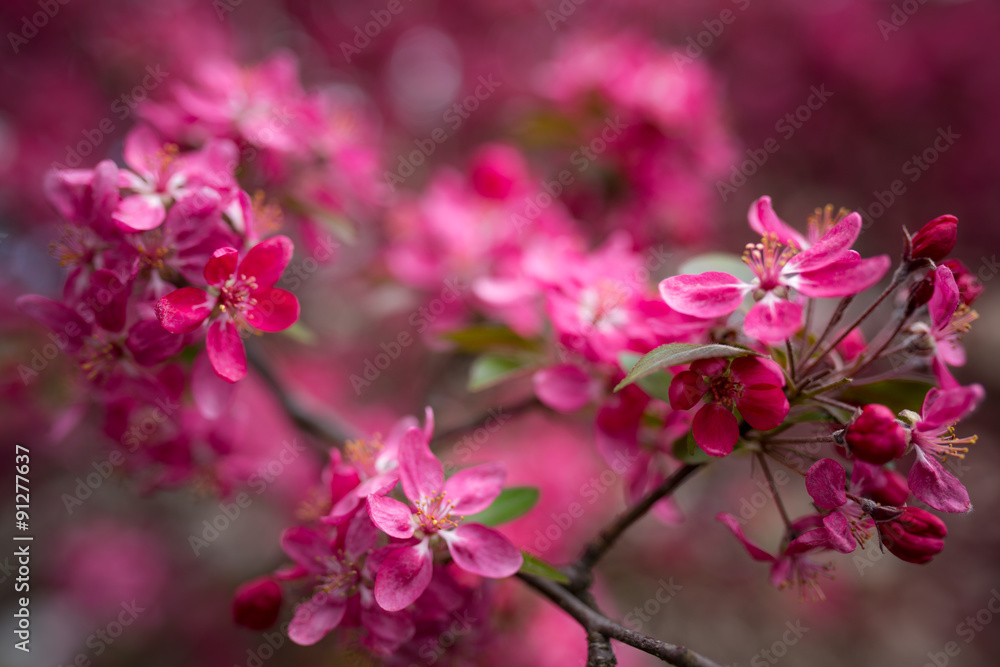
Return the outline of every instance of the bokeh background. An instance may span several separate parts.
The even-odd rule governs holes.
[[[590,103],[644,119],[652,129],[629,140],[657,151],[622,153],[581,179],[564,204],[599,240],[615,227],[666,245],[672,254],[661,275],[705,249],[739,252],[747,240],[745,210],[759,195],[770,194],[784,219],[800,225],[814,208],[829,203],[862,211],[867,227],[858,244],[863,254],[900,251],[902,224],[912,230],[944,212],[960,218],[958,256],[985,285],[960,382],[981,382],[993,397],[998,387],[1000,208],[1000,4],[986,0],[678,1],[400,0],[399,10],[365,42],[354,38],[388,3],[232,0],[106,1],[98,2],[4,2],[0,15],[0,305],[4,479],[12,478],[14,442],[32,450],[32,654],[12,650],[11,613],[3,612],[0,664],[127,665],[367,665],[354,649],[331,638],[309,649],[238,628],[230,620],[233,588],[284,563],[277,536],[307,504],[324,460],[308,447],[204,551],[194,554],[188,539],[223,510],[211,479],[192,478],[175,490],[124,465],[83,495],[76,490],[89,474],[106,469],[112,448],[70,361],[60,358],[29,384],[16,372],[45,334],[12,305],[21,293],[57,294],[64,277],[49,251],[59,223],[42,190],[44,171],[78,152],[83,167],[120,154],[124,133],[148,113],[138,102],[168,98],[207,62],[224,59],[249,67],[279,52],[295,58],[304,89],[326,91],[342,104],[342,133],[371,155],[361,174],[375,194],[338,207],[358,237],[299,291],[305,319],[322,344],[283,341],[270,348],[283,375],[313,405],[347,416],[359,429],[386,429],[396,417],[433,405],[446,429],[516,396],[516,387],[469,397],[463,389],[468,360],[439,352],[429,340],[412,346],[360,401],[348,381],[384,340],[403,330],[421,298],[386,281],[378,247],[411,231],[412,208],[450,172],[461,173],[478,145],[495,140],[518,146],[531,156],[539,180],[557,173],[586,129]],[[963,429],[981,436],[961,470],[976,507],[970,515],[948,517],[948,548],[927,566],[914,566],[871,551],[838,558],[825,602],[802,601],[767,585],[765,567],[752,561],[712,518],[719,510],[736,511],[760,490],[747,465],[716,466],[681,491],[678,503],[687,521],[669,528],[648,516],[600,567],[600,594],[612,615],[646,608],[642,630],[735,665],[995,665],[1000,654],[1000,623],[986,605],[1000,597],[998,414],[990,397]],[[565,420],[534,412],[510,418],[474,455],[508,462],[511,482],[538,485],[544,490],[539,508],[507,529],[512,538],[553,560],[570,559],[597,526],[625,505],[617,482],[593,496],[580,485],[606,469],[593,449],[588,419]],[[582,665],[583,632],[514,581],[498,585],[483,635],[433,657],[436,664]],[[282,442],[299,437],[261,380],[251,377],[240,390],[241,413],[220,427],[218,439],[239,450],[225,464],[246,471],[272,460]],[[383,176],[440,126],[448,136],[402,186],[403,195],[386,196]],[[443,114],[475,89],[483,76],[501,83],[456,129]],[[571,503],[582,500],[588,509],[550,549],[537,540]],[[779,517],[767,506],[751,522],[750,534],[769,545],[779,539]],[[13,609],[13,577],[5,546],[0,552],[1,605]],[[130,606],[139,611],[113,642],[94,638]],[[616,200],[619,174],[658,173]],[[639,89],[618,95],[615,85],[643,66],[650,69]],[[650,603],[664,584],[680,585],[667,604]],[[622,646],[621,664],[657,664]],[[13,525],[12,497],[0,504],[3,525]],[[47,8],[52,14],[32,32],[25,22]],[[604,92],[604,101],[582,99],[588,85]],[[783,645],[789,626],[808,629]],[[658,160],[655,170],[631,161]],[[958,655],[942,654],[955,641]]]

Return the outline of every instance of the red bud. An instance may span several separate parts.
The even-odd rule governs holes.
[[[870,404],[864,407],[862,412],[852,424],[847,427],[846,442],[852,454],[860,460],[877,465],[886,463],[902,455],[905,451],[907,442],[906,431],[896,420],[891,410],[884,405]]]
[[[952,215],[943,215],[932,220],[922,227],[912,238],[912,244],[911,259],[929,259],[935,262],[940,262],[951,252],[955,245],[957,234],[957,218]]]
[[[883,543],[889,551],[902,560],[917,564],[922,564],[928,562],[943,549],[947,530],[945,524],[936,516],[924,510],[913,507],[903,507],[897,519],[876,524],[881,534]]]
[[[233,600],[233,619],[237,624],[250,629],[259,631],[264,630],[272,626],[278,618],[282,601],[282,591],[279,585],[269,577],[263,577],[243,584],[236,590]]]

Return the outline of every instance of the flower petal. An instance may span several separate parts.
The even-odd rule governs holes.
[[[859,293],[878,283],[889,269],[892,262],[887,254],[865,259],[861,259],[853,253],[843,257],[820,269],[803,273],[788,280],[789,284],[805,295],[816,298],[838,298]]]
[[[426,589],[431,579],[433,570],[430,550],[426,539],[415,545],[399,547],[393,550],[386,556],[377,573],[374,591],[376,601],[384,610],[392,612],[401,610],[415,602]]]
[[[758,385],[754,387],[745,387],[742,394],[736,401],[736,406],[744,420],[755,429],[764,431],[776,428],[782,424],[790,409],[790,404],[782,389],[765,385]]]
[[[534,392],[542,403],[558,412],[565,413],[572,413],[584,407],[596,397],[598,388],[593,379],[582,369],[576,364],[566,363],[542,369],[535,373],[533,377]]]
[[[79,350],[83,343],[84,338],[91,333],[92,329],[90,324],[75,311],[63,303],[38,295],[25,295],[15,299],[18,309],[56,334],[57,338],[69,353],[73,353]]]
[[[213,368],[219,376],[230,382],[236,382],[243,379],[247,372],[246,354],[243,342],[234,324],[230,322],[224,322],[220,320],[213,323],[209,328],[207,338],[207,349],[209,358]]]
[[[198,412],[207,419],[212,420],[217,419],[227,412],[235,397],[235,385],[220,377],[212,367],[207,350],[196,357],[192,367],[190,385],[193,400]],[[184,339],[180,336],[175,336],[179,341]]]
[[[680,275],[667,278],[659,284],[659,290],[662,297],[670,307],[681,313],[706,318],[718,317],[730,314],[740,306],[746,293],[751,289],[750,285],[727,273],[721,272],[707,272],[697,275]]]
[[[291,292],[278,288],[271,287],[255,291],[251,297],[257,302],[246,314],[247,322],[259,330],[267,332],[275,332],[282,331],[290,327],[299,319],[300,307],[298,300]]]
[[[422,498],[431,497],[439,493],[444,482],[443,466],[430,450],[425,433],[418,428],[410,428],[399,443],[399,471],[404,493],[408,499],[415,502]]]
[[[709,387],[700,374],[688,369],[679,373],[672,379],[668,389],[668,395],[670,406],[675,410],[688,410],[695,406],[703,398]]]
[[[159,195],[151,194],[136,194],[123,198],[112,215],[112,219],[125,231],[146,231],[154,229],[160,226],[165,218],[166,212],[162,199]]]
[[[248,277],[256,278],[258,289],[272,287],[278,280],[291,259],[294,248],[292,241],[287,236],[275,236],[259,243],[249,250],[239,266],[239,273]]]
[[[732,362],[730,373],[734,380],[747,387],[758,385],[769,385],[777,387],[785,387],[786,379],[784,372],[778,364],[770,359],[754,356],[744,356],[736,359]]]
[[[839,512],[834,512],[823,518],[823,525],[828,535],[828,547],[841,553],[851,553],[857,548],[857,542],[852,534],[847,520],[845,516]]]
[[[154,366],[179,352],[183,346],[183,337],[168,331],[161,325],[159,321],[150,319],[136,322],[129,330],[126,342],[126,346],[137,363],[143,366]]]
[[[738,424],[735,416],[727,409],[716,401],[702,407],[696,414],[692,423],[692,431],[695,442],[708,454],[712,456],[725,456],[731,453],[739,438]]]
[[[764,562],[774,562],[776,559],[769,553],[765,551],[747,539],[737,518],[730,514],[721,512],[716,515],[716,520],[724,524],[734,535],[738,539],[754,560]]]
[[[928,307],[934,329],[939,331],[948,327],[954,314],[960,303],[960,292],[951,269],[943,265],[937,268],[934,278],[934,290],[928,303]]]
[[[832,509],[842,506],[847,502],[846,491],[846,473],[841,464],[831,458],[824,458],[812,465],[807,472],[805,483],[807,491],[819,508]]]
[[[125,327],[127,315],[127,303],[131,292],[132,282],[128,279],[124,284],[113,271],[106,269],[99,269],[92,272],[89,288],[89,295],[95,318],[99,326],[110,332],[119,332]]]
[[[785,266],[786,270],[798,273],[814,270],[829,265],[850,249],[860,233],[862,225],[861,216],[856,212],[852,212],[828,231],[816,244],[791,258]]]
[[[135,127],[129,131],[124,140],[123,157],[127,165],[136,172],[150,179],[156,175],[157,168],[163,161],[163,143],[157,134],[150,126],[143,124]]]
[[[767,196],[762,196],[750,206],[748,213],[748,219],[750,227],[762,236],[775,235],[778,241],[784,245],[794,247],[800,250],[804,250],[809,247],[808,241],[798,232],[789,226],[777,216],[773,209],[771,198]]]
[[[443,531],[439,534],[446,540],[450,552],[456,564],[463,569],[471,573],[490,578],[502,578],[512,576],[523,566],[523,557],[520,551],[500,532],[479,524],[463,524],[452,531]]]
[[[384,496],[370,495],[367,500],[368,513],[373,523],[389,536],[404,539],[412,537],[415,529],[412,511],[408,506],[397,500]]]
[[[967,491],[960,481],[944,468],[942,464],[934,457],[926,454],[918,447],[916,449],[917,457],[908,475],[908,483],[914,495],[931,507],[943,512],[964,513],[971,510],[971,502]]]
[[[229,247],[223,247],[215,250],[204,267],[204,277],[207,283],[217,287],[221,286],[235,273],[238,262],[238,252],[235,248]]]
[[[331,552],[329,540],[317,531],[301,526],[296,526],[286,529],[282,534],[280,540],[281,546],[285,553],[296,563],[310,572],[320,572],[322,568],[322,560],[329,556]]]
[[[459,471],[450,477],[444,484],[443,489],[446,495],[446,500],[453,504],[453,511],[460,515],[468,515],[481,512],[491,505],[501,492],[506,476],[506,469],[504,465],[499,463],[487,463]]]
[[[919,431],[931,431],[955,424],[974,410],[986,394],[981,384],[977,384],[945,390],[933,388],[927,393],[922,408],[921,419],[914,427]]]
[[[313,598],[298,606],[288,628],[288,637],[297,644],[305,646],[313,645],[319,641],[328,633],[339,625],[346,613],[346,604],[344,600],[334,595],[318,594]]]
[[[769,293],[764,298],[753,305],[747,315],[744,322],[744,330],[747,335],[767,343],[783,341],[794,335],[801,325],[802,317],[802,305],[779,298]]]
[[[169,332],[175,334],[188,333],[198,328],[211,313],[216,300],[203,290],[193,287],[183,287],[166,295],[158,301],[155,307],[155,311],[161,325]]]

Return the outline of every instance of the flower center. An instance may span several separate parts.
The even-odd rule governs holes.
[[[754,273],[757,278],[759,289],[765,292],[773,290],[781,286],[780,274],[782,269],[792,257],[799,252],[791,246],[783,246],[777,239],[776,234],[768,234],[762,238],[761,243],[747,244],[742,259]]]
[[[434,496],[421,498],[416,504],[416,518],[426,535],[435,534],[441,530],[449,530],[457,527],[464,517],[452,514],[451,511],[453,506],[451,502],[446,500],[446,495],[443,491]]]
[[[240,316],[257,304],[257,300],[250,295],[257,290],[258,286],[255,278],[242,275],[238,277],[232,275],[220,289],[219,304],[221,310],[228,313],[233,318]]]
[[[595,286],[588,287],[582,291],[579,308],[579,316],[582,321],[598,329],[606,329],[624,325],[627,317],[617,307],[624,302],[627,295],[621,284],[614,281],[603,280]]]
[[[328,594],[348,597],[354,594],[361,579],[360,568],[357,563],[348,560],[341,550],[336,556],[327,557],[322,559],[327,571],[319,577],[316,590]]]
[[[742,384],[735,381],[729,376],[724,376],[709,379],[709,391],[713,400],[720,403],[729,409],[733,409],[736,399],[741,396],[744,388]]]

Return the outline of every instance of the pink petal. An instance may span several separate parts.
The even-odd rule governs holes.
[[[236,382],[243,379],[247,372],[246,355],[243,343],[234,324],[230,322],[221,320],[213,323],[209,328],[207,339],[207,352],[213,368],[219,376],[230,382]]]
[[[412,511],[408,506],[395,499],[383,496],[370,495],[367,500],[368,513],[373,523],[389,536],[404,539],[412,537],[415,529]]]
[[[748,219],[750,227],[762,236],[775,235],[780,243],[803,250],[809,246],[808,241],[798,232],[789,226],[777,216],[773,209],[771,198],[767,196],[763,196],[750,206],[748,213]]]
[[[812,465],[808,470],[805,482],[807,491],[819,508],[832,509],[842,506],[847,502],[846,491],[846,473],[843,467],[833,459],[825,458]]]
[[[98,325],[109,332],[119,332],[125,327],[127,314],[126,309],[132,286],[131,280],[123,283],[113,271],[106,269],[98,269],[92,273],[89,289],[90,302]]]
[[[943,265],[938,267],[935,273],[933,293],[928,303],[928,307],[934,330],[941,330],[947,328],[954,314],[960,303],[960,292],[951,269]]]
[[[453,503],[453,511],[460,515],[468,515],[483,511],[499,496],[506,478],[506,469],[504,465],[499,463],[488,463],[459,471],[445,481],[443,489],[446,495],[446,501]]]
[[[261,242],[249,250],[239,266],[239,274],[256,278],[258,289],[272,287],[278,280],[291,259],[294,247],[292,242],[287,236],[276,236]]]
[[[321,572],[323,568],[322,564],[323,560],[331,555],[331,542],[317,531],[301,526],[296,526],[287,529],[281,534],[280,542],[283,550],[294,562],[310,572]]]
[[[678,373],[672,380],[668,390],[668,396],[671,407],[675,410],[688,410],[695,406],[703,398],[709,387],[700,374],[689,370]]]
[[[767,385],[778,387],[784,387],[786,383],[785,374],[779,365],[770,359],[754,356],[745,356],[735,359],[732,363],[730,372],[732,378],[744,386]]]
[[[374,591],[376,601],[384,610],[392,612],[402,610],[417,600],[426,589],[432,577],[432,558],[426,539],[415,545],[400,547],[392,550],[382,563],[377,573]]]
[[[324,594],[317,594],[317,596],[298,606],[288,628],[288,637],[297,644],[305,646],[313,645],[319,641],[328,633],[339,625],[346,612],[346,605],[345,600],[334,595]]]
[[[927,393],[922,408],[921,419],[915,426],[916,431],[930,431],[954,424],[974,410],[985,395],[983,387],[978,383],[972,385],[945,390],[933,388]]]
[[[143,320],[136,323],[130,328],[126,342],[126,346],[137,363],[143,366],[154,366],[178,353],[183,346],[183,337],[168,331],[162,326],[158,320]]]
[[[204,278],[209,285],[220,287],[235,273],[238,262],[238,252],[235,248],[229,247],[223,247],[214,251],[205,266],[204,271]]]
[[[463,524],[454,530],[438,533],[446,540],[450,552],[456,564],[468,572],[489,578],[502,578],[512,576],[523,566],[523,557],[520,551],[500,532],[479,524]]]
[[[345,554],[353,560],[373,549],[378,539],[378,530],[367,513],[357,512],[348,526],[344,541]]]
[[[360,619],[362,625],[370,634],[391,645],[397,646],[413,637],[415,632],[415,627],[411,615],[406,612],[393,613],[385,611],[377,606],[373,605],[368,607],[362,607]]]
[[[850,530],[849,524],[845,516],[839,512],[834,512],[823,518],[823,525],[827,533],[827,547],[842,553],[851,553],[856,549],[857,543]]]
[[[123,157],[127,165],[135,171],[151,180],[155,177],[163,157],[163,143],[155,131],[147,125],[138,125],[128,132],[124,140]]]
[[[196,358],[192,367],[191,378],[191,391],[195,406],[200,414],[210,420],[215,420],[227,413],[235,397],[235,385],[220,377],[213,369],[206,349]],[[182,339],[179,335],[174,337]]]
[[[805,295],[817,298],[838,298],[859,293],[878,283],[890,268],[891,260],[886,254],[866,259],[861,259],[852,253],[820,269],[795,276],[787,281],[792,286]]]
[[[282,331],[290,327],[299,319],[300,307],[298,300],[293,294],[283,289],[271,287],[255,291],[251,296],[257,302],[246,314],[247,322],[259,330],[267,332],[275,332]]]
[[[790,409],[789,401],[780,388],[763,386],[763,388],[752,387],[744,388],[742,396],[737,399],[736,406],[744,420],[755,429],[762,431],[770,430],[776,428],[782,424]]]
[[[404,493],[408,499],[415,502],[423,498],[432,497],[439,493],[444,482],[443,466],[430,450],[425,432],[412,427],[404,436],[399,445],[399,470]]]
[[[856,211],[847,216],[828,231],[816,244],[791,258],[784,269],[798,273],[810,271],[829,265],[850,249],[860,233],[862,222],[861,217]]]
[[[37,295],[25,295],[15,299],[18,309],[44,326],[54,333],[58,342],[70,353],[78,351],[83,343],[83,339],[91,333],[91,325],[87,322],[74,310],[62,303]]]
[[[769,553],[765,551],[747,539],[741,526],[738,519],[734,516],[726,513],[718,513],[715,518],[726,526],[742,544],[752,558],[757,561],[766,562],[774,562],[776,559]]]
[[[582,369],[577,365],[568,363],[542,369],[534,374],[533,381],[535,394],[543,404],[561,413],[572,413],[586,406],[596,397],[597,389],[593,379]]]
[[[188,333],[198,328],[210,314],[215,304],[215,299],[203,290],[192,287],[184,287],[167,294],[157,302],[155,309],[156,315],[164,329],[174,334]]]
[[[947,471],[937,459],[926,454],[918,447],[916,449],[917,457],[908,475],[908,483],[914,495],[931,507],[943,512],[964,513],[971,510],[971,502],[967,491],[960,481]]]
[[[735,416],[727,409],[716,401],[702,407],[696,414],[692,423],[692,431],[695,442],[708,454],[712,456],[725,456],[730,454],[737,443],[739,435],[738,424]]]
[[[770,343],[784,341],[796,333],[801,326],[802,316],[802,305],[779,298],[769,293],[764,298],[753,305],[747,315],[744,322],[744,330],[748,336],[766,343]]]
[[[165,218],[166,212],[164,205],[160,196],[152,194],[135,194],[124,198],[119,203],[115,211],[112,215],[112,219],[125,231],[145,231],[154,229],[160,226]]]
[[[679,312],[704,318],[709,318],[727,315],[739,308],[745,295],[752,287],[729,274],[721,272],[707,272],[699,275],[685,275],[673,276],[662,281],[659,285],[659,290],[662,297],[670,307]]]

